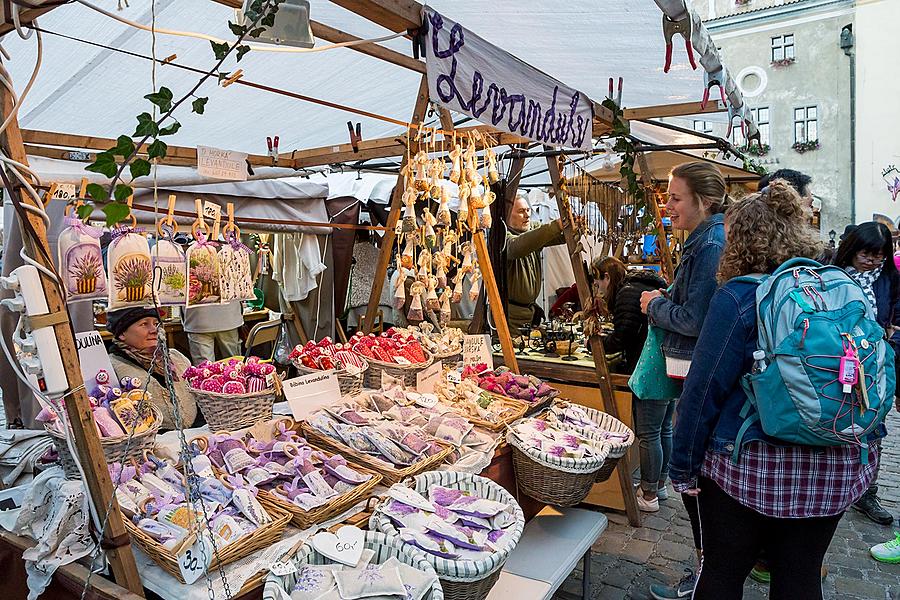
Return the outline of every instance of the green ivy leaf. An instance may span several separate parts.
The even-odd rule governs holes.
[[[247,29],[245,27],[229,21],[228,24],[229,28],[234,35],[239,36],[243,35]]]
[[[163,136],[175,134],[181,127],[181,122],[175,121],[168,126],[163,128],[159,130],[159,135]]]
[[[87,185],[86,190],[87,195],[92,198],[98,201],[104,201],[108,200],[108,193],[104,187],[96,183],[92,183]]]
[[[94,209],[94,204],[91,202],[86,202],[76,207],[76,213],[81,220],[85,220],[89,218],[92,214]]]
[[[239,62],[246,53],[250,51],[250,47],[246,45],[239,45],[236,50],[237,50],[236,57],[236,61]]]
[[[273,27],[275,23],[276,14],[276,10],[272,10],[267,14],[260,20],[260,24],[266,27]]]
[[[148,147],[147,151],[149,159],[160,158],[165,158],[167,151],[167,145],[161,140],[157,139]]]
[[[196,98],[192,103],[192,112],[199,114],[204,114],[205,106],[209,99],[208,97],[203,97],[201,98]]]
[[[115,155],[125,157],[129,157],[135,150],[134,144],[131,138],[124,135],[122,135],[117,138],[117,143],[116,147],[109,150],[111,152]]]
[[[119,202],[112,202],[105,205],[102,209],[106,217],[106,225],[110,227],[123,220],[130,214],[130,209],[127,204]]]
[[[94,162],[84,168],[89,171],[99,173],[111,178],[115,176],[118,170],[118,165],[116,164],[115,157],[111,151],[105,151],[97,154]]]
[[[226,43],[219,43],[212,41],[210,41],[216,60],[223,60],[228,53],[229,49],[229,45]]]
[[[122,184],[117,184],[114,191],[114,199],[119,202],[127,200],[127,198],[133,194],[133,190],[130,186]]]
[[[132,137],[156,136],[159,132],[159,128],[152,116],[149,113],[145,112],[137,116],[138,124]]]
[[[258,38],[266,29],[265,27],[259,27],[257,28],[252,30],[247,34],[251,37],[254,38]]]
[[[230,73],[226,72],[220,72],[216,75],[218,76],[218,81],[220,84],[223,80],[227,79],[230,75]]]
[[[151,165],[146,159],[137,159],[129,165],[132,179],[135,179],[141,176],[149,175],[151,171]]]
[[[144,97],[159,108],[161,112],[167,112],[171,109],[173,97],[173,93],[167,87],[161,87],[157,92],[146,95]]]

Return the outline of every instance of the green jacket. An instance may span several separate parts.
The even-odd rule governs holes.
[[[533,304],[540,294],[543,283],[541,250],[546,247],[565,243],[563,232],[558,220],[518,234],[508,230],[505,245],[505,272],[508,299],[507,320],[513,336],[518,335],[520,327],[531,323],[534,315]]]

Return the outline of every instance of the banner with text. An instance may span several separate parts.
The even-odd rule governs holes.
[[[248,176],[247,167],[247,154],[239,152],[197,145],[197,158],[198,162],[197,171],[199,175],[217,179],[236,181],[246,181]]]
[[[591,146],[593,108],[591,100],[584,94],[565,85],[488,42],[428,7],[423,8],[423,23],[428,27],[425,36],[427,77],[430,98],[451,110],[467,115],[501,130],[552,146],[589,150]]]

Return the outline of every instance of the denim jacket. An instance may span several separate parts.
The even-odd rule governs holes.
[[[721,254],[725,244],[724,215],[718,214],[709,217],[690,234],[684,245],[682,256],[675,274],[675,279],[668,296],[655,299],[648,305],[648,314],[651,322],[666,331],[662,347],[663,353],[671,358],[691,359],[695,344],[700,333],[712,297],[717,287],[716,275]]]
[[[676,407],[673,447],[670,463],[670,476],[674,484],[693,484],[699,474],[707,451],[731,455],[735,447],[738,431],[745,422],[740,413],[747,399],[740,378],[751,370],[754,352],[757,348],[756,284],[729,281],[717,291],[710,302],[709,311],[696,345],[692,364]],[[758,439],[774,445],[785,443],[765,435],[758,421],[749,426],[741,441],[742,445]],[[883,426],[869,436],[869,441],[882,437],[886,432]]]

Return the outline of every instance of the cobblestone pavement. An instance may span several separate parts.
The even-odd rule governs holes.
[[[680,499],[670,488],[670,498],[662,502],[658,513],[644,517],[643,527],[635,529],[629,526],[624,515],[608,511],[609,527],[594,545],[591,572],[591,600],[645,600],[651,598],[647,589],[651,583],[674,583],[680,578],[685,568],[693,568],[695,563],[689,520]],[[860,513],[851,509],[842,518],[825,560],[828,574],[823,585],[825,598],[837,600],[900,600],[900,566],[880,563],[871,558],[868,551],[871,546],[891,539],[894,527],[875,524]],[[893,410],[886,421],[890,433],[884,442],[881,471],[879,477],[879,495],[882,505],[896,516],[900,516],[900,415]],[[744,598],[750,600],[768,598],[767,587],[747,579]],[[562,590],[581,596],[581,566],[563,584]]]

